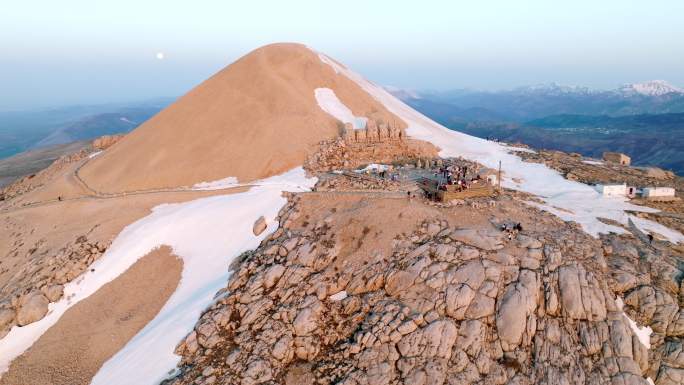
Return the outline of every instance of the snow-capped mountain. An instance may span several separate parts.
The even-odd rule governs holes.
[[[663,80],[654,80],[637,83],[630,83],[611,90],[594,89],[586,86],[569,85],[565,85],[553,82],[522,86],[510,89],[495,91],[488,91],[473,89],[457,89],[437,92],[431,91],[418,91],[388,86],[384,87],[388,92],[403,100],[418,99],[424,96],[465,95],[473,94],[484,95],[492,94],[495,95],[544,95],[551,96],[574,95],[598,95],[628,97],[641,95],[655,97],[671,94],[678,95],[684,95],[684,89],[674,86]]]
[[[568,85],[564,85],[553,82],[552,83],[548,83],[533,85],[518,87],[510,91],[511,93],[526,94],[539,94],[554,95],[577,94],[589,94],[595,92],[595,91],[587,87]]]
[[[684,90],[683,90],[672,85],[663,80],[654,80],[640,83],[628,84],[623,86],[618,90],[625,95],[631,95],[638,94],[648,96],[660,96],[668,94],[683,94]]]
[[[421,95],[416,91],[411,89],[407,89],[394,86],[382,86],[386,91],[398,98],[402,100],[417,99],[421,99]]]

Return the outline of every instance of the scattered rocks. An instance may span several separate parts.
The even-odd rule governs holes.
[[[42,243],[38,242],[28,253],[27,258],[29,262],[20,271],[16,273],[0,291],[0,306],[7,314],[17,314],[4,327],[0,321],[0,336],[4,336],[9,329],[15,325],[23,326],[42,319],[47,312],[47,304],[59,301],[63,296],[65,284],[75,279],[89,269],[87,268],[107,250],[107,244],[100,242],[90,242],[86,236],[79,236],[73,242],[69,243],[54,255],[45,257],[46,251],[41,251]]]

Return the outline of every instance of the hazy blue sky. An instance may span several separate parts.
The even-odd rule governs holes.
[[[549,82],[609,88],[628,82],[663,79],[684,87],[684,0],[503,1],[490,0],[466,1],[322,1],[291,1],[60,0],[8,0],[0,3],[0,110],[18,109],[78,103],[97,103],[179,95],[253,48],[276,41],[299,41],[331,55],[377,83],[417,89],[475,88],[494,89]],[[163,51],[163,61],[154,56]]]

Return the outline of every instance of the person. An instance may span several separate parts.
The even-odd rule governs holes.
[[[652,234],[649,233],[648,236],[649,244],[652,244],[654,238]]]
[[[62,201],[62,196],[58,196],[58,201]]]
[[[514,230],[521,231],[522,231],[522,227],[521,223],[516,223],[515,227],[514,225]]]

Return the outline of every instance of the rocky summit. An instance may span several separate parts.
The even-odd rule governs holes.
[[[241,256],[228,283],[175,352],[182,356],[178,375],[164,384],[460,384],[642,384],[646,378],[657,379],[657,384],[678,384],[684,379],[682,345],[683,328],[681,255],[671,250],[655,249],[632,237],[613,235],[593,238],[574,225],[523,204],[524,198],[505,192],[491,200],[438,207],[426,201],[411,201],[407,198],[348,196],[342,201],[330,199],[329,193],[292,194],[278,216],[281,227],[261,243],[260,247]],[[505,220],[522,223],[522,231],[500,231]],[[357,237],[348,237],[350,220],[366,227]],[[652,327],[652,334],[640,337],[643,327]],[[391,239],[391,246],[374,248],[380,242]],[[372,216],[393,213],[382,222]]]

